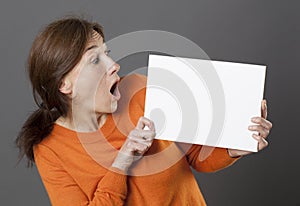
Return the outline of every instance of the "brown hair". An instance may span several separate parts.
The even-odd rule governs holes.
[[[19,149],[19,156],[21,160],[25,155],[28,159],[28,166],[32,166],[34,161],[33,147],[40,142],[51,133],[54,123],[58,117],[67,115],[69,110],[69,98],[58,90],[63,79],[75,66],[80,60],[85,50],[88,40],[92,38],[93,31],[97,32],[104,38],[102,27],[99,24],[90,22],[81,18],[73,17],[68,17],[53,22],[46,27],[35,39],[32,45],[28,59],[28,64],[27,68],[32,87],[33,96],[35,101],[39,108],[31,114],[24,124],[16,140],[16,144]]]

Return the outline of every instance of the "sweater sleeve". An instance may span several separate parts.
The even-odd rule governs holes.
[[[204,146],[200,145],[193,145],[181,143],[177,144],[183,151],[187,151],[186,153],[186,157],[188,162],[196,171],[201,172],[215,172],[219,170],[223,169],[231,165],[237,161],[240,157],[233,157],[235,158],[230,157],[226,148],[221,148]],[[199,158],[203,155],[203,159]],[[208,156],[206,155],[204,154],[208,154]]]
[[[80,206],[94,206],[98,205],[105,206],[119,205],[123,205],[127,194],[127,176],[121,173],[118,169],[114,168],[109,169],[108,171],[99,182],[96,189],[94,193],[94,197],[90,200],[84,193],[74,180],[62,166],[59,159],[56,155],[51,149],[46,146],[40,144],[34,148],[35,162],[44,185],[46,189],[50,199],[52,205],[57,206],[65,205]]]

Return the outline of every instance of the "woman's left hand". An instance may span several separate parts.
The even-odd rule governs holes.
[[[267,104],[266,100],[262,100],[261,111],[261,117],[255,117],[251,118],[251,121],[257,125],[251,125],[247,128],[251,131],[257,132],[257,134],[252,133],[252,137],[258,141],[258,151],[262,150],[263,149],[268,146],[268,141],[267,143],[266,139],[269,134],[272,127],[272,123],[266,119],[267,117]],[[252,152],[240,150],[232,149],[228,149],[228,152],[231,157],[236,157],[246,155],[252,153]]]

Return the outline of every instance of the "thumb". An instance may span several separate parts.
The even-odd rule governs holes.
[[[265,98],[263,101],[262,99],[261,106],[261,118],[262,116],[265,120],[267,117],[267,102]]]

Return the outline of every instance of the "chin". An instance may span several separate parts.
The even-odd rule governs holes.
[[[117,110],[118,106],[118,102],[116,101],[114,102],[112,102],[111,107],[111,113],[113,113]]]

